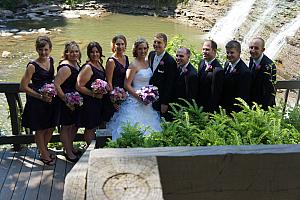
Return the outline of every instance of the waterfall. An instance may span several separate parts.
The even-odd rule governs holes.
[[[286,41],[286,38],[290,36],[290,37],[295,35],[295,34],[300,27],[300,12],[297,17],[287,24],[285,25],[281,28],[279,33],[273,35],[276,35],[274,36],[269,38],[266,43],[266,49],[265,54],[273,60],[283,47]]]
[[[217,21],[215,25],[212,29],[209,35],[209,37],[217,42],[217,43],[224,44],[230,40],[234,38],[235,33],[245,20],[246,20],[249,13],[253,4],[254,4],[255,0],[241,0],[234,3],[231,9],[226,16],[221,19],[221,20]]]
[[[267,23],[270,22],[272,17],[275,13],[277,9],[276,8],[276,3],[272,0],[265,0],[267,1],[266,10],[263,11],[263,12],[251,27],[251,28],[244,37],[242,43],[242,49],[246,49],[248,48],[248,44],[253,37],[256,37],[259,32],[260,31],[264,28]]]

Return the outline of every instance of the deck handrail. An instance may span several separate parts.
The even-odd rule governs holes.
[[[35,141],[32,135],[30,137],[30,132],[26,131],[25,135],[21,133],[20,126],[21,128],[20,121],[20,117],[23,110],[22,102],[20,96],[21,91],[19,89],[20,84],[13,82],[0,82],[0,93],[4,93],[6,97],[9,107],[11,124],[12,128],[12,136],[1,136],[0,144],[14,144],[14,148],[16,149],[20,148],[20,144],[31,143]],[[287,104],[288,97],[290,90],[298,90],[298,95],[296,105],[298,105],[300,97],[300,80],[286,80],[282,81],[277,81],[275,86],[276,90],[281,89],[286,89],[284,100],[284,110]],[[59,141],[58,136],[54,136],[52,141]],[[83,140],[83,137],[79,136],[75,140]]]

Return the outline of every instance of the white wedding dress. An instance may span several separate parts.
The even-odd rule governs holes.
[[[137,101],[137,99],[130,95],[121,105],[119,111],[114,113],[114,115],[107,125],[107,128],[111,131],[112,135],[112,140],[116,140],[117,138],[121,137],[122,127],[123,124],[129,123],[133,125],[137,123],[144,128],[148,126],[153,130],[157,131],[161,131],[160,121],[160,117],[157,111],[152,108],[152,104],[145,105]],[[141,69],[136,73],[132,83],[133,90],[137,90],[147,85],[149,85],[149,81],[152,75],[152,72],[150,68],[145,69]],[[144,134],[150,134],[147,130]]]

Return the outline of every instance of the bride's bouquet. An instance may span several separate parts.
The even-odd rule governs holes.
[[[57,95],[57,92],[53,83],[47,83],[43,85],[39,90],[40,93],[44,95],[48,95],[47,96],[52,98],[53,97]]]
[[[110,96],[111,101],[115,104],[119,104],[118,105],[120,104],[126,99],[127,95],[126,91],[122,88],[118,87],[116,87],[111,91]]]
[[[109,89],[108,84],[106,81],[100,79],[96,79],[91,85],[92,91],[96,94],[107,94]]]
[[[152,85],[147,85],[149,86],[145,86],[141,88],[142,89],[136,91],[136,92],[144,103],[147,105],[147,104],[152,103],[158,99],[159,98],[159,94],[158,89],[157,87]]]
[[[73,111],[74,111],[76,106],[81,106],[83,103],[83,99],[79,93],[77,92],[69,92],[71,93],[66,93],[65,95],[66,105]]]

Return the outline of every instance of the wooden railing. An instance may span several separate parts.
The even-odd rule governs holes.
[[[23,111],[23,107],[20,95],[19,87],[19,83],[0,83],[0,93],[4,93],[9,107],[11,125],[12,129],[12,135],[8,136],[0,136],[0,144],[13,144],[15,149],[17,150],[20,148],[20,144],[25,144],[34,143],[34,136],[30,130],[21,131],[20,118],[21,114]],[[296,105],[298,105],[300,97],[299,88],[300,90],[300,81],[294,80],[289,81],[278,81],[276,84],[276,89],[285,89],[284,102],[284,107],[285,109],[288,99],[290,90],[298,90],[298,94],[297,98]],[[77,134],[75,140],[76,141],[83,141],[84,139],[82,134]],[[56,142],[60,141],[59,139],[59,135],[53,135],[51,142]]]

